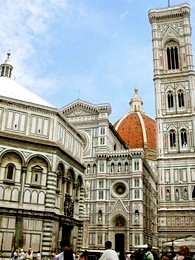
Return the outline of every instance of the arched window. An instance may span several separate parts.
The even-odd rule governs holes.
[[[176,134],[174,130],[172,130],[169,132],[170,146],[171,148],[175,148],[176,146]]]
[[[118,166],[118,172],[121,172],[121,163],[119,161]]]
[[[112,163],[111,166],[111,172],[114,172],[114,163]]]
[[[167,47],[167,62],[168,70],[172,70],[179,69],[179,61],[178,48],[174,42],[170,42]]]
[[[125,172],[128,172],[128,163],[126,161],[125,166]]]
[[[97,167],[95,163],[93,166],[93,173],[97,173]]]
[[[8,164],[6,170],[6,179],[9,180],[13,180],[14,178],[15,166],[12,164]]]
[[[173,94],[170,90],[167,95],[168,108],[170,109],[174,107],[174,105]]]
[[[184,107],[184,95],[182,90],[179,90],[178,93],[178,104],[179,108]]]
[[[135,161],[134,164],[134,168],[135,170],[139,170],[139,161]]]
[[[182,147],[186,147],[187,145],[187,131],[184,129],[182,129],[180,133],[181,137],[181,143]]]

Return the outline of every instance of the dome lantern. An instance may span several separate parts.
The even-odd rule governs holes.
[[[131,99],[129,103],[130,107],[130,111],[135,112],[139,112],[137,111],[141,112],[145,112],[144,111],[142,107],[143,103],[141,99],[138,94],[138,89],[136,86],[134,89],[134,97]]]
[[[11,55],[10,51],[8,51],[6,60],[5,60],[3,64],[0,65],[0,76],[2,77],[6,77],[11,78],[12,72],[13,67],[10,62],[10,55]]]

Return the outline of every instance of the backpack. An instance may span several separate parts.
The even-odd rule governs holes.
[[[152,253],[148,251],[149,252],[146,252],[143,256],[143,260],[148,260],[148,255],[152,254]]]

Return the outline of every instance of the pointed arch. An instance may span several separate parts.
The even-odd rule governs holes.
[[[170,148],[174,149],[175,147],[176,149],[176,131],[173,129],[172,128],[169,132],[169,142]]]
[[[172,40],[170,40],[170,41],[166,43],[165,50],[166,48],[167,64],[167,69],[170,70],[174,70],[179,69],[180,64],[179,63],[179,46],[176,41]]]

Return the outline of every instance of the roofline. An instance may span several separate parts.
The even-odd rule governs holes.
[[[120,141],[124,146],[126,149],[130,149],[129,148],[126,143],[121,137],[114,127],[110,122],[111,121],[107,121],[109,122],[109,127],[114,134]]]

